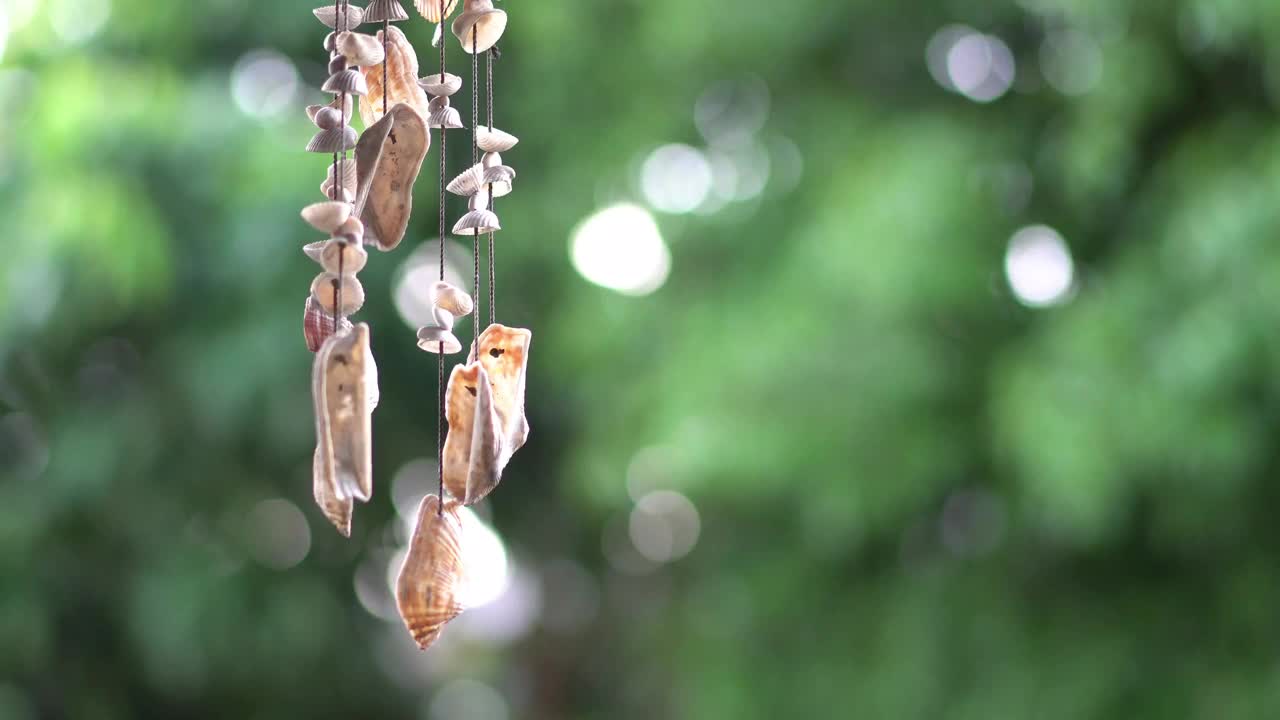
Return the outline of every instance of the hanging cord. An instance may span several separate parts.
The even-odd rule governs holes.
[[[388,64],[387,51],[389,42],[389,17],[384,19],[383,26],[383,41],[384,59],[382,64],[383,76],[383,82],[382,86],[383,92],[383,115],[387,115],[388,91]]]
[[[478,108],[479,97],[478,88],[478,57],[475,51],[478,44],[476,27],[473,23],[471,36],[472,42],[471,62],[472,66],[472,119],[473,137],[471,159],[473,167],[478,161],[478,146],[477,142]],[[473,230],[474,288],[476,295],[476,300],[473,311],[473,345],[478,360],[479,350],[478,341],[480,333],[480,305],[478,301],[480,296],[480,253],[479,234],[478,230]]]
[[[345,189],[344,170],[346,156],[345,141],[345,131],[347,120],[345,111],[346,93],[340,93],[338,97],[340,117],[339,129],[342,135],[338,145],[342,149],[341,154],[335,153],[334,181],[332,191],[335,199],[341,198]],[[338,279],[333,281],[334,297],[333,334],[337,335],[343,314],[342,309],[343,283],[343,263],[345,255],[345,241],[340,241],[344,245],[340,248],[338,266]],[[335,0],[335,25],[339,28],[345,27],[344,17],[349,19],[349,0]]]
[[[437,422],[438,516],[442,516],[444,503],[443,468],[443,427],[445,420],[444,389],[444,364],[443,341],[437,347],[438,373],[437,398],[438,411]],[[445,250],[446,156],[446,128],[440,127],[439,134],[441,147],[440,152],[438,220],[439,264],[439,279],[443,282],[445,274]],[[441,39],[439,51],[439,80],[443,83],[446,70],[446,43]],[[440,0],[440,24],[444,22],[446,0]]]
[[[488,238],[489,301],[489,321],[491,325],[495,323],[496,308],[495,303],[495,268],[494,245],[494,233],[490,232]],[[492,47],[486,54],[486,70],[487,74],[486,93],[487,123],[489,131],[493,132],[493,69],[494,51]],[[490,210],[494,211],[494,198],[493,185],[491,182],[488,186],[488,205]]]

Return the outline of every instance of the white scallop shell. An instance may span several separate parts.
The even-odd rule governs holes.
[[[467,197],[473,196],[483,190],[487,192],[486,171],[479,163],[468,168],[450,181],[446,188],[450,193]],[[493,187],[493,198],[502,197],[509,194],[512,189],[510,181],[499,178],[492,181]],[[514,179],[514,170],[510,175]]]
[[[451,313],[457,318],[471,313],[474,307],[473,299],[465,292],[450,283],[443,281],[437,281],[433,286],[430,292],[430,296],[434,305]]]
[[[462,350],[461,343],[452,332],[441,327],[424,326],[419,329],[417,335],[419,348],[425,351],[433,353],[454,354]]]
[[[371,0],[365,9],[364,18],[366,22],[381,22],[385,21],[398,22],[409,19],[409,15],[397,0]]]
[[[447,97],[456,93],[462,86],[462,77],[445,72],[441,80],[441,74],[437,73],[420,78],[417,83],[426,92],[434,97]]]
[[[325,233],[332,233],[345,222],[351,215],[352,209],[351,205],[342,202],[328,201],[313,204],[303,208],[300,214],[304,220],[318,230]]]
[[[432,23],[440,23],[442,19],[447,18],[454,10],[458,0],[422,0],[415,0],[415,7],[422,17]]]
[[[440,129],[460,129],[465,127],[461,120],[461,116],[455,108],[449,107],[445,107],[438,111],[432,112],[428,119],[428,127]]]
[[[331,75],[322,87],[322,91],[327,93],[356,95],[365,96],[368,92],[368,87],[364,75],[357,70],[348,68]]]
[[[518,142],[518,138],[501,130],[484,126],[477,126],[475,142],[479,149],[486,152],[504,152],[514,147]]]
[[[325,153],[329,154],[349,150],[355,147],[358,138],[355,129],[349,126],[344,127],[321,130],[311,139],[306,148],[307,152]]]
[[[350,243],[340,239],[332,238],[324,243],[320,255],[320,263],[327,272],[345,275],[349,281],[350,276],[363,270],[367,263],[368,253],[360,244]]]
[[[359,67],[367,67],[382,63],[385,57],[384,48],[378,39],[370,35],[353,32],[343,32],[337,38],[337,49],[350,64]]]
[[[469,54],[478,54],[486,51],[496,44],[506,28],[507,17],[504,11],[494,9],[490,0],[479,0],[468,3],[467,10],[455,19],[451,27],[453,33],[459,40],[465,52]],[[473,27],[475,32],[473,37]]]
[[[347,5],[342,17],[345,22],[342,28],[337,27],[338,14],[334,3],[312,10],[315,17],[328,27],[335,29],[346,30],[364,23],[364,8],[354,5]]]
[[[331,314],[335,312],[335,298],[336,290],[333,285],[333,281],[338,280],[340,276],[335,273],[325,272],[318,275],[313,281],[311,289],[313,295],[325,311]],[[348,315],[356,312],[362,307],[365,300],[365,295],[363,287],[359,280],[353,275],[344,275],[341,280],[342,294],[342,315]]]
[[[452,230],[453,234],[470,237],[474,235],[485,234],[497,231],[501,229],[498,217],[492,211],[485,209],[470,210],[456,222]]]

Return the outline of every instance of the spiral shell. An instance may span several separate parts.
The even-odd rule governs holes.
[[[334,73],[329,77],[321,88],[323,92],[338,94],[344,94],[364,96],[369,92],[365,77],[360,71],[353,69],[346,69]]]
[[[334,283],[341,277],[335,273],[325,272],[318,275],[313,281],[311,289],[312,294],[323,309],[330,314],[335,313],[337,288]],[[365,300],[365,293],[363,287],[358,278],[353,275],[343,275],[341,280],[342,296],[342,304],[341,315],[345,316],[356,312],[362,307]]]
[[[470,314],[474,308],[474,304],[470,295],[450,283],[443,281],[436,281],[430,292],[430,298],[435,306],[446,310],[456,317],[460,317]]]
[[[337,50],[352,66],[363,67],[381,64],[385,56],[381,42],[373,36],[361,33],[351,32],[343,32],[337,37],[336,44]]]
[[[444,19],[450,16],[456,7],[457,0],[415,0],[415,7],[422,17],[427,20],[434,23],[439,23]]]
[[[476,129],[476,144],[480,150],[487,152],[504,152],[514,147],[518,142],[518,138],[499,129],[479,125]]]
[[[462,216],[454,225],[452,231],[453,235],[473,236],[497,231],[501,229],[498,217],[492,211],[485,209],[474,209]]]
[[[302,219],[318,230],[325,233],[332,233],[339,227],[351,216],[352,208],[348,203],[329,201],[309,205],[300,212]]]
[[[438,73],[419,78],[418,83],[421,88],[431,96],[440,97],[448,97],[456,93],[463,86],[461,77],[448,73],[440,74]]]
[[[306,148],[306,152],[312,152],[329,154],[346,151],[355,147],[358,139],[356,131],[350,126],[321,130],[311,139]]]
[[[434,495],[427,495],[420,504],[416,526],[402,567],[396,580],[396,601],[398,610],[407,628],[421,649],[425,650],[438,638],[444,625],[463,611],[461,596],[465,573],[462,551],[463,529],[456,502],[441,505],[442,499]]]
[[[328,27],[337,30],[348,30],[363,23],[365,12],[363,8],[355,5],[345,5],[345,12],[339,14],[334,3],[312,10],[315,17]],[[343,20],[343,27],[338,28],[338,19]]]
[[[397,0],[371,0],[365,9],[364,18],[365,22],[381,22],[385,21],[398,22],[406,20],[410,17]]]
[[[466,0],[463,13],[454,20],[451,27],[453,33],[459,40],[465,52],[469,54],[478,54],[486,51],[496,44],[505,30],[508,18],[504,11],[494,9],[491,0]]]
[[[381,64],[362,68],[368,91],[360,100],[360,113],[366,128],[375,124],[383,115],[384,103],[387,109],[401,103],[407,104],[425,118],[430,114],[427,95],[417,83],[419,65],[415,50],[399,27],[390,26],[386,28],[385,41],[386,52],[385,67]],[[384,37],[383,30],[378,30],[377,41],[382,44]],[[385,88],[383,83],[384,72],[386,77]]]
[[[353,498],[339,499],[333,489],[333,481],[327,476],[326,451],[318,445],[313,455],[313,496],[317,505],[342,536],[350,538],[354,503]]]
[[[462,350],[461,343],[451,331],[441,327],[425,326],[420,328],[417,334],[419,348],[427,352],[433,353],[454,354]]]
[[[325,340],[334,333],[334,318],[320,307],[313,296],[308,294],[304,308],[304,320],[303,325],[304,337],[308,350],[314,353],[318,351]],[[345,318],[341,318],[338,323],[338,332],[344,332],[352,329],[352,323]],[[314,245],[323,245],[323,243],[314,243]],[[318,260],[318,254],[314,259]]]

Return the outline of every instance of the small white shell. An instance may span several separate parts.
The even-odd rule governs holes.
[[[450,331],[440,327],[424,326],[419,329],[417,335],[419,348],[425,351],[433,353],[454,354],[460,352],[462,348],[460,341]]]
[[[470,210],[456,222],[452,230],[453,234],[470,237],[476,235],[485,234],[497,231],[501,229],[498,217],[491,211],[484,209]]]
[[[339,16],[334,3],[313,10],[314,16],[325,25],[333,29],[346,30],[364,23],[364,9],[355,5],[346,5],[345,10],[341,15],[341,19],[344,20],[343,27],[339,29],[337,23]]]
[[[454,315],[446,309],[439,307],[432,307],[433,325],[449,331],[453,330],[454,322]]]
[[[329,154],[349,150],[355,147],[358,138],[355,129],[349,126],[344,127],[321,130],[311,139],[306,148],[307,152],[325,153]]]
[[[306,107],[306,113],[308,117],[314,124],[315,118],[320,109],[321,109],[327,106],[323,105],[310,105]]]
[[[377,38],[366,34],[351,32],[342,32],[337,39],[337,49],[350,64],[359,67],[367,67],[382,63],[385,57],[385,53],[381,43]]]
[[[362,221],[357,217],[352,215],[340,226],[332,233],[334,237],[345,240],[349,243],[358,245],[362,245],[365,231],[365,227]]]
[[[436,281],[430,292],[430,297],[435,306],[446,310],[456,317],[460,317],[470,314],[474,307],[473,300],[467,293],[445,281]]]
[[[454,20],[451,27],[453,33],[459,40],[465,52],[469,54],[478,54],[486,51],[496,44],[504,32],[507,22],[507,17],[504,11],[494,9],[491,0],[472,0],[467,3],[465,11]]]
[[[406,21],[410,17],[397,0],[371,0],[365,9],[364,18],[365,22],[381,22],[386,21],[395,22]]]
[[[342,119],[338,109],[331,107],[325,106],[319,108],[312,118],[313,123],[320,129],[332,129],[342,125]]]
[[[351,189],[345,188],[341,189],[340,197],[336,192],[332,182],[327,180],[321,185],[320,190],[323,196],[330,199],[348,203],[353,203],[355,195]]]
[[[303,248],[304,254],[310,259],[320,264],[322,251],[328,240],[324,241],[319,241],[306,244]]]
[[[442,79],[440,74],[429,75],[418,79],[418,85],[431,96],[447,97],[456,93],[463,86],[461,77],[445,72]]]
[[[336,289],[333,284],[340,279],[338,274],[325,272],[317,276],[313,281],[311,289],[313,295],[326,312],[334,315],[336,303],[335,299]],[[353,275],[346,275],[341,278],[342,296],[342,315],[348,315],[356,312],[362,307],[365,300],[365,294],[361,282]]]
[[[322,87],[322,91],[327,93],[356,95],[365,96],[368,92],[368,87],[363,74],[354,69],[346,69],[331,75]]]
[[[493,187],[493,197],[501,197],[510,194],[515,176],[515,172],[512,167],[502,165],[485,169],[483,175],[483,183]]]
[[[477,126],[475,143],[480,150],[488,152],[504,152],[514,147],[518,142],[518,138],[501,130],[484,126]]]
[[[357,174],[356,161],[352,158],[347,158],[338,163],[331,163],[327,169],[326,184],[332,185],[340,164],[343,178],[343,185],[354,194],[357,182]]]
[[[457,195],[470,197],[484,190],[487,194],[486,170],[479,163],[465,170],[448,183],[446,188],[449,192]],[[505,180],[495,175],[495,179],[491,181],[493,185],[493,197],[497,198],[510,194],[512,189],[510,180]],[[514,170],[510,175],[514,179]]]
[[[453,13],[458,0],[415,0],[415,7],[422,17],[432,23],[439,23]]]
[[[431,113],[428,119],[428,127],[440,129],[460,129],[465,127],[461,120],[461,116],[455,108],[449,107],[445,107],[437,111]]]
[[[470,196],[468,200],[468,206],[469,210],[479,210],[490,209],[489,199],[490,199],[487,189]]]
[[[347,242],[341,239],[332,238],[323,244],[320,255],[320,263],[325,270],[330,273],[340,273],[349,277],[363,270],[367,263],[368,253],[361,245]],[[344,297],[346,291],[344,286]]]
[[[495,167],[502,164],[502,158],[500,153],[491,151],[483,154],[481,160],[481,165],[486,168]]]
[[[301,211],[301,218],[318,230],[325,233],[332,233],[351,216],[352,206],[342,202],[329,201],[312,204],[306,207]]]

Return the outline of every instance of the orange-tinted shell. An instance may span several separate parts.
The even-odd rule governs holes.
[[[430,114],[426,92],[418,85],[419,63],[413,48],[402,31],[393,25],[387,28],[385,66],[386,86],[383,82],[385,68],[380,64],[362,68],[368,90],[360,99],[360,113],[366,128],[370,127],[384,115],[384,106],[389,109],[402,102],[415,109],[425,120]],[[383,42],[383,31],[379,30],[377,36],[379,42]]]
[[[516,450],[523,446],[530,431],[525,412],[525,392],[528,355],[531,342],[531,331],[492,323],[480,334],[478,360],[484,368],[492,388],[492,401],[499,428],[500,450],[497,459],[498,473],[503,470]]]
[[[417,524],[396,584],[396,601],[399,612],[407,628],[420,647],[425,650],[438,638],[444,625],[464,610],[459,598],[464,572],[461,550],[462,528],[457,502],[446,504],[440,513],[440,498],[429,494],[420,504]]]
[[[446,416],[449,426],[443,450],[444,461],[443,476],[444,484],[450,495],[468,505],[477,502],[488,494],[499,483],[500,473],[497,461],[500,453],[497,418],[493,410],[491,386],[484,368],[478,363],[473,362],[465,366],[453,366],[446,392]]]

